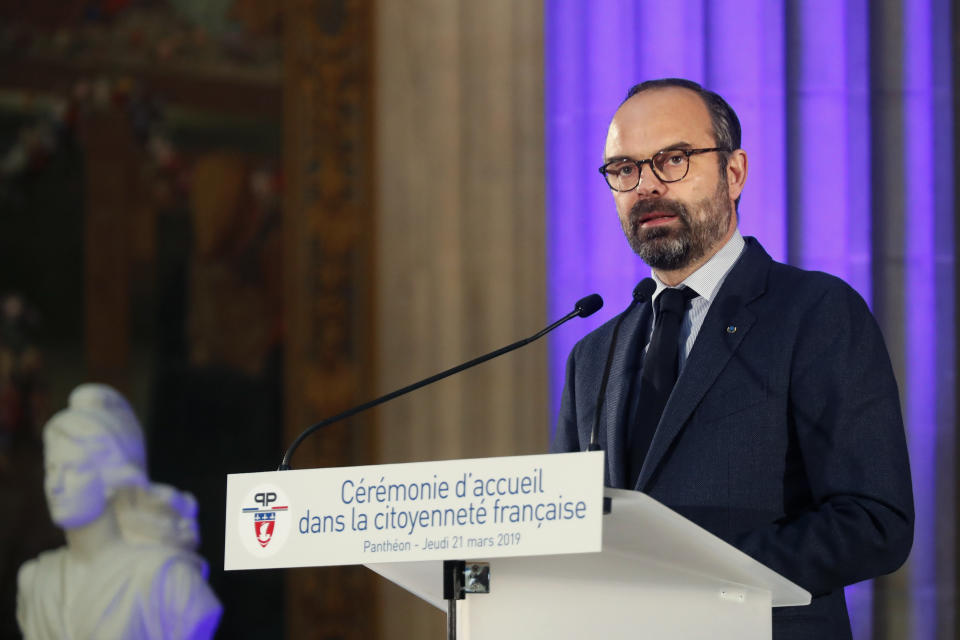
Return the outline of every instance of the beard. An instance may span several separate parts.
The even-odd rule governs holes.
[[[731,216],[728,185],[721,179],[714,194],[691,205],[701,214],[695,218],[685,204],[676,200],[660,199],[639,201],[631,209],[627,220],[621,224],[631,249],[652,268],[663,271],[671,271],[683,268],[701,258],[723,238],[728,230]],[[675,215],[679,224],[675,226],[657,226],[647,229],[641,227],[641,216],[656,211],[661,211]]]

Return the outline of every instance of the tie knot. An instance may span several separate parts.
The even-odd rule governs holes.
[[[686,302],[699,296],[694,290],[688,287],[682,288],[666,288],[657,298],[656,305],[659,313],[667,312],[682,315],[685,309]]]

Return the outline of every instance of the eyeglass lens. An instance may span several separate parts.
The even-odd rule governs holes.
[[[657,153],[649,162],[657,178],[664,182],[675,182],[685,177],[688,170],[689,163],[688,156],[681,150],[665,150]],[[610,187],[619,191],[628,191],[636,188],[639,182],[641,172],[636,162],[631,160],[625,160],[608,164],[604,175]]]

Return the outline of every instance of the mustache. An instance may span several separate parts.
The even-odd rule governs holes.
[[[689,214],[687,209],[682,203],[672,200],[659,198],[650,200],[641,200],[634,204],[629,213],[630,219],[633,224],[638,224],[642,216],[657,211],[666,212],[677,216],[684,222],[689,222]]]

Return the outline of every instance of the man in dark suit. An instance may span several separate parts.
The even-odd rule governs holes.
[[[774,262],[753,238],[742,238],[737,227],[737,204],[747,176],[747,155],[740,147],[740,124],[734,112],[721,97],[689,81],[672,79],[637,84],[616,112],[609,128],[602,172],[611,189],[629,246],[652,268],[654,281],[640,284],[630,308],[580,341],[571,352],[553,451],[585,450],[596,424],[599,446],[606,451],[605,484],[643,491],[813,593],[811,606],[774,609],[773,638],[832,640],[852,637],[842,587],[895,570],[905,561],[912,543],[914,511],[908,461],[897,387],[879,328],[861,297],[840,279]]]

